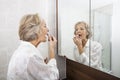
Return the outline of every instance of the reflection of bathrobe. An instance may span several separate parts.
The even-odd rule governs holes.
[[[91,66],[98,69],[102,69],[101,57],[102,55],[102,48],[101,44],[95,41],[88,40],[84,48],[84,52],[81,54],[80,55],[77,47],[74,48],[74,56],[76,61],[82,63],[86,65],[89,65],[89,54],[91,54],[90,57],[90,66]],[[91,53],[89,51],[90,49]]]
[[[56,63],[56,60],[55,59],[51,59],[48,63],[49,64],[45,64],[44,60],[40,54],[36,47],[34,47],[31,43],[23,41],[22,40],[21,44],[15,52],[12,57],[9,64],[7,78],[9,80],[58,80],[59,75]]]

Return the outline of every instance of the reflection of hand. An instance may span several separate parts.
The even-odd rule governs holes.
[[[76,35],[73,39],[74,43],[79,47],[82,47],[82,39]]]
[[[80,53],[84,52],[83,51],[82,39],[78,36],[76,35],[73,39],[74,42],[77,46]]]

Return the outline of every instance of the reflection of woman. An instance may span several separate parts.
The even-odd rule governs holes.
[[[73,40],[77,47],[75,48],[74,52],[75,60],[86,65],[89,65],[89,61],[90,63],[90,67],[91,66],[98,69],[102,68],[101,62],[102,48],[101,44],[98,43],[98,42],[90,40],[89,39],[91,35],[90,31],[89,30],[88,25],[84,22],[79,22],[75,24],[75,33],[74,31],[75,37],[74,36]],[[89,53],[90,55],[90,61],[89,60]]]
[[[8,69],[8,73],[7,76],[8,80],[57,80],[58,78],[58,71],[55,58],[54,50],[56,42],[56,41],[55,37],[51,36],[49,36],[49,44],[50,58],[49,62],[46,63],[41,55],[41,54],[36,47],[37,47],[39,43],[46,42],[46,36],[48,32],[48,27],[47,29],[46,24],[44,20],[39,18],[40,17],[36,14],[28,14],[30,15],[25,15],[22,19],[20,24],[19,33],[20,38],[21,42],[20,46],[17,49],[14,53],[10,61]]]

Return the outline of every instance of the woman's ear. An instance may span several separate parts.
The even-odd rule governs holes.
[[[89,32],[86,33],[86,37],[88,40],[89,36]]]
[[[88,35],[89,35],[88,31],[87,34]]]

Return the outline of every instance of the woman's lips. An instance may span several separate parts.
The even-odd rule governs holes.
[[[78,34],[79,39],[82,35],[80,34]]]
[[[48,33],[47,32],[48,40],[49,41],[50,41],[50,37],[52,41],[54,41],[53,36],[52,36]]]

